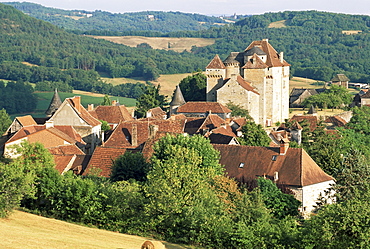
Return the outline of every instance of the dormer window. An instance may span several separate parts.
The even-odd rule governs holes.
[[[272,157],[272,161],[276,161],[278,156],[279,155],[273,155]]]
[[[243,168],[244,167],[244,163],[240,163],[239,168]]]

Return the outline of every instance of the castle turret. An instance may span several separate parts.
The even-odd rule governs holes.
[[[207,81],[206,98],[207,101],[216,101],[216,90],[222,86],[226,75],[226,68],[224,64],[218,55],[216,55],[211,62],[207,65],[206,70]]]
[[[61,100],[57,91],[57,89],[56,88],[52,99],[50,103],[48,108],[45,113],[48,116],[46,117],[51,117],[61,105],[62,104]]]
[[[177,85],[171,102],[170,105],[170,116],[174,114],[176,114],[177,110],[178,107],[186,103],[180,88],[179,85]]]

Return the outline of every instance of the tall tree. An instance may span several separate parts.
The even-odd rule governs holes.
[[[149,165],[146,161],[142,154],[143,153],[138,153],[126,152],[115,160],[112,167],[112,172],[110,178],[113,181],[126,181],[130,179],[134,179],[138,181],[142,181],[146,180],[146,176],[149,169]]]
[[[0,110],[0,136],[8,129],[12,122],[9,116],[4,108]]]
[[[181,80],[179,85],[183,94],[185,100],[188,101],[205,101],[206,99],[206,86],[207,78],[201,71],[197,71],[199,72],[194,73],[190,76],[188,76],[185,78]]]
[[[255,122],[251,121],[247,121],[245,125],[242,128],[242,136],[238,138],[239,142],[243,145],[256,146],[268,146],[271,141],[271,140],[265,131],[259,123],[258,126]]]
[[[159,93],[160,89],[160,85],[156,86],[158,87],[152,86],[147,87],[146,91],[137,99],[137,107],[135,111],[136,115],[139,117],[145,117],[148,110],[152,108],[159,107],[163,108],[165,101],[166,96],[162,95]]]

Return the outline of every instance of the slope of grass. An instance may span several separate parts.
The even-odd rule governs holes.
[[[15,211],[8,219],[0,219],[0,248],[19,248],[26,249],[37,248],[37,249],[56,248],[110,248],[131,249],[140,248],[144,241],[148,240],[147,238],[117,233],[94,228],[90,228],[57,220],[43,217],[19,211]],[[167,243],[164,243],[167,249],[183,249],[188,248]]]

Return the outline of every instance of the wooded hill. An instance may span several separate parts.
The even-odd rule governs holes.
[[[0,4],[0,48],[2,52],[0,56],[0,79],[4,79],[17,81],[22,80],[37,84],[44,81],[53,82],[59,82],[58,88],[71,86],[75,89],[82,90],[109,93],[110,86],[101,82],[99,73],[109,77],[142,77],[146,80],[156,79],[160,73],[184,73],[193,71],[206,65],[208,59],[202,59],[188,52],[178,53],[170,51],[158,50],[147,48],[134,48],[88,37],[71,34],[51,24],[29,16],[7,5]]]
[[[74,10],[65,10],[45,7],[41,5],[27,2],[7,2],[3,4],[10,5],[33,17],[49,22],[59,27],[71,30],[80,30],[87,31],[91,30],[104,31],[153,31],[165,33],[173,31],[193,30],[194,31],[207,29],[218,24],[225,24],[225,21],[217,17],[213,17],[199,14],[177,12],[149,11],[130,13],[114,13],[98,10],[94,11]]]
[[[311,78],[318,80],[329,81],[336,73],[344,73],[354,82],[370,82],[370,63],[368,59],[370,55],[370,38],[369,34],[370,16],[341,14],[313,11],[287,11],[277,13],[269,13],[248,17],[232,25],[216,28],[212,28],[206,31],[198,32],[179,32],[168,34],[172,36],[214,38],[219,38],[214,45],[201,48],[193,48],[193,53],[202,57],[218,54],[224,60],[231,51],[242,51],[254,40],[260,40],[267,37],[276,50],[284,52],[284,57],[292,66],[292,75]]]

